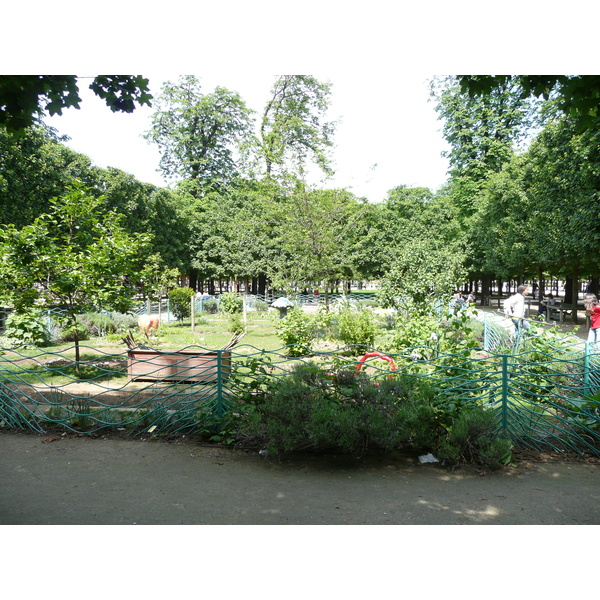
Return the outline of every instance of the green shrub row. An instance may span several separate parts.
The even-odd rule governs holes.
[[[230,414],[227,427],[234,432],[238,442],[260,446],[277,455],[302,451],[319,452],[328,451],[362,455],[369,450],[431,452],[450,465],[468,461],[495,470],[510,460],[511,441],[497,437],[498,422],[494,413],[475,406],[463,407],[460,413],[445,411],[443,403],[436,401],[434,389],[426,382],[401,375],[375,382],[356,371],[327,372],[309,363],[295,366],[289,374],[245,395],[240,403]]]
[[[356,309],[345,307],[337,311],[322,310],[315,314],[307,314],[299,308],[289,309],[286,317],[278,321],[275,325],[277,335],[285,346],[289,346],[288,353],[291,357],[305,355],[318,339],[327,339],[338,340],[347,346],[373,347],[376,335],[379,327],[372,312],[367,309]]]

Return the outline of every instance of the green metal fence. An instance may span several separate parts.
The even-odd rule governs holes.
[[[54,425],[69,431],[96,433],[112,428],[137,434],[150,432],[174,434],[206,428],[219,421],[252,388],[266,386],[287,374],[294,364],[308,362],[329,372],[343,368],[356,369],[365,349],[347,348],[334,352],[308,352],[305,357],[288,357],[289,347],[269,352],[245,345],[226,352],[191,346],[181,351],[156,351],[156,356],[132,358],[128,352],[108,353],[89,347],[80,348],[84,360],[77,366],[63,357],[68,353],[55,354],[39,349],[3,349],[0,358],[0,426],[45,432]],[[438,393],[438,401],[484,406],[498,415],[498,432],[510,437],[516,446],[600,454],[600,354],[583,341],[579,346],[559,349],[533,347],[526,342],[520,348],[497,352],[484,349],[454,354],[444,353],[431,346],[416,347],[381,358],[369,358],[362,368],[372,380],[392,376],[390,359],[399,375],[427,380]]]

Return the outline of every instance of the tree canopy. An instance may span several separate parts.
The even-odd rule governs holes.
[[[306,184],[305,177],[312,161],[326,173],[333,171],[329,157],[335,125],[326,120],[331,87],[310,76],[278,76],[258,122],[239,94],[220,87],[205,94],[195,76],[164,84],[147,138],[161,147],[161,170],[177,182],[172,186],[159,189],[115,168],[96,168],[89,158],[67,148],[51,128],[26,127],[17,138],[0,125],[0,221],[6,231],[22,231],[29,226],[41,227],[40,215],[54,214],[55,199],[71,195],[76,185],[83,185],[92,204],[119,216],[117,224],[131,238],[147,233],[152,239],[146,252],[155,268],[182,274],[190,287],[214,291],[220,282],[243,282],[247,289],[264,294],[267,283],[281,291],[316,286],[333,287],[346,280],[378,280],[391,296],[408,295],[421,301],[469,282],[482,282],[481,294],[488,294],[492,279],[566,277],[576,283],[581,276],[597,281],[598,228],[594,214],[600,193],[600,165],[598,128],[581,129],[580,114],[556,109],[569,92],[574,99],[586,83],[588,97],[594,98],[593,80],[568,75],[536,80],[531,76],[457,76],[436,79],[431,89],[449,146],[450,171],[447,183],[437,191],[397,183],[382,202],[371,203],[345,190]],[[169,283],[146,278],[155,288]],[[116,82],[97,78],[100,88]],[[66,80],[61,83],[66,98],[70,89]]]
[[[600,123],[600,115],[598,111],[600,104],[600,75],[524,75],[513,76],[505,75],[463,75],[458,77],[462,90],[472,96],[488,96],[501,89],[510,81],[516,81],[520,87],[520,98],[535,97],[542,97],[546,100],[555,99],[559,108],[563,113],[571,118],[576,125],[578,132],[588,129],[597,128]]]
[[[81,102],[78,79],[75,75],[5,75],[0,77],[0,125],[4,125],[9,133],[21,134],[26,128],[41,123],[41,119],[46,112],[50,115],[61,115],[64,109],[70,107],[79,108]],[[122,75],[105,75],[94,77],[89,87],[103,100],[111,110],[130,113],[135,110],[136,104],[149,106],[153,96],[149,93],[148,80],[142,76]]]
[[[290,162],[293,170],[297,173],[302,173],[308,158],[312,159],[326,174],[332,174],[331,162],[327,154],[328,148],[332,146],[332,137],[335,130],[335,124],[323,120],[328,107],[332,84],[319,82],[315,77],[303,75],[285,75],[277,78],[263,112],[257,149],[260,159],[264,162],[265,172],[268,177],[274,174],[274,168],[285,170],[286,161]]]
[[[145,135],[146,139],[157,144],[161,155],[160,168],[167,179],[182,178],[196,188],[221,188],[229,184],[236,174],[237,168],[234,151],[249,138],[252,113],[238,93],[219,87],[209,94],[202,93],[199,80],[194,76],[184,76],[176,83],[166,82],[156,103],[156,111],[153,116],[151,129]]]

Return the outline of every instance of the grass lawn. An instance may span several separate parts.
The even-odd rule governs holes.
[[[233,334],[229,331],[230,321],[229,316],[218,314],[196,317],[194,331],[191,330],[191,319],[185,319],[183,325],[179,322],[166,323],[160,326],[157,343],[152,339],[148,345],[161,349],[182,349],[187,346],[195,345],[210,349],[219,349],[229,342]],[[281,348],[283,344],[276,335],[275,324],[278,317],[274,312],[272,317],[269,313],[252,312],[248,314],[247,331],[239,345],[250,345],[259,349],[274,350]]]

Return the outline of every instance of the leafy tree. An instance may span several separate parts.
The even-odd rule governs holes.
[[[245,280],[248,290],[251,286],[254,293],[265,294],[267,281],[266,274],[270,272],[270,267],[283,252],[275,229],[277,222],[277,208],[283,194],[280,189],[271,179],[262,181],[240,180],[228,191],[228,200],[220,205],[222,216],[223,234],[227,240],[227,251],[223,258],[224,269],[236,279]]]
[[[469,240],[467,260],[470,278],[483,280],[483,295],[488,294],[491,279],[495,274],[485,270],[489,267],[485,257],[484,249],[479,243],[482,233],[477,227],[476,215],[487,210],[485,204],[489,199],[485,192],[488,180],[511,161],[519,144],[525,140],[536,122],[537,102],[522,95],[522,88],[517,78],[509,77],[488,94],[481,96],[471,96],[460,87],[458,77],[448,77],[432,82],[432,94],[437,103],[436,110],[444,121],[443,134],[452,147],[447,154],[451,165],[451,179],[444,192],[456,208],[463,238]]]
[[[188,223],[189,229],[188,247],[190,282],[190,287],[196,289],[197,280],[210,282],[210,293],[214,292],[212,285],[213,280],[219,280],[225,277],[225,270],[224,263],[226,259],[228,241],[226,232],[227,228],[226,221],[229,215],[228,204],[224,201],[224,196],[216,192],[209,192],[199,199],[188,193],[184,199],[185,203],[182,207],[182,211]]]
[[[580,275],[592,278],[598,276],[597,259],[600,238],[595,216],[600,185],[600,160],[598,132],[589,130],[579,133],[574,120],[562,118],[547,125],[524,154],[513,158],[501,171],[490,176],[484,187],[478,212],[473,217],[473,236],[482,252],[484,269],[503,277],[534,276],[542,280],[545,272],[564,277],[572,284],[566,293],[566,299],[576,297]]]
[[[64,197],[52,199],[50,212],[37,217],[32,224],[19,229],[10,224],[0,235],[0,295],[3,301],[13,305],[18,313],[35,307],[39,309],[60,308],[71,326],[75,325],[77,315],[100,310],[126,312],[131,309],[134,296],[138,293],[137,284],[144,276],[144,260],[149,244],[149,236],[127,234],[121,226],[122,217],[111,211],[106,211],[103,199],[91,196],[86,188],[80,185],[74,185]],[[76,336],[76,361],[79,362],[79,344]]]
[[[575,125],[578,134],[587,129],[593,130],[597,129],[600,119],[598,108],[600,104],[600,76],[594,75],[521,75],[517,76],[499,75],[484,75],[470,76],[465,75],[457,77],[463,91],[473,97],[490,95],[502,88],[511,80],[518,82],[521,90],[520,98],[535,97],[542,97],[547,100],[555,99],[560,110],[571,118]]]
[[[178,269],[167,267],[160,254],[156,253],[148,257],[145,262],[145,272],[141,282],[145,294],[152,299],[160,299],[164,293],[174,288],[177,284],[179,273]]]
[[[434,79],[431,88],[439,118],[444,121],[443,130],[444,137],[451,147],[446,155],[449,159],[451,176],[465,176],[477,180],[485,179],[490,172],[498,172],[511,157],[516,146],[526,138],[533,124],[536,113],[536,103],[522,98],[520,83],[513,78],[509,78],[485,95],[473,97],[463,91],[454,76],[441,79]]]
[[[234,150],[249,137],[251,122],[251,113],[238,93],[218,87],[210,94],[203,94],[198,79],[193,76],[183,76],[176,84],[166,81],[156,103],[157,109],[153,116],[151,129],[145,135],[146,139],[157,144],[161,153],[160,168],[165,177],[186,179],[195,187],[187,188],[195,195],[201,195],[201,188],[209,186],[218,189],[228,184],[236,173]]]
[[[61,115],[64,108],[73,107],[78,109],[81,101],[77,77],[73,75],[2,75],[0,79],[0,125],[5,125],[8,132],[20,134],[28,127],[39,123],[46,110],[50,115]],[[134,112],[136,103],[149,105],[152,98],[148,91],[148,79],[141,76],[121,75],[111,75],[109,76],[96,76],[89,87],[101,98],[105,100],[107,105],[113,112]]]
[[[176,190],[172,190],[165,188],[157,188],[146,198],[148,218],[144,225],[144,231],[152,236],[152,246],[154,251],[160,254],[161,260],[167,269],[177,269],[180,273],[190,272],[190,213],[185,210],[185,195]]]
[[[170,305],[176,318],[179,320],[182,326],[185,318],[190,316],[191,312],[191,300],[195,294],[194,290],[188,287],[183,287],[181,288],[177,288],[171,289],[168,293],[168,297],[170,301]]]
[[[114,167],[102,168],[94,167],[92,181],[95,194],[104,196],[108,207],[123,215],[123,225],[129,232],[145,232],[150,224],[150,197],[159,189],[151,184],[141,182],[132,175]]]
[[[537,252],[543,263],[567,276],[572,282],[572,289],[567,291],[566,299],[577,298],[579,277],[583,274],[593,277],[598,275],[597,258],[600,251],[600,229],[598,225],[597,210],[600,191],[600,135],[598,131],[589,129],[579,133],[578,124],[569,118],[548,125],[532,145],[528,153],[527,171],[524,177],[533,208],[529,221],[531,229],[538,235]],[[577,316],[575,312],[572,319],[576,322]]]
[[[285,164],[290,160],[301,170],[307,159],[311,158],[327,175],[332,173],[327,151],[332,145],[332,137],[335,125],[330,122],[323,122],[323,117],[328,109],[331,84],[319,82],[315,77],[304,75],[284,75],[277,79],[271,91],[271,96],[263,112],[258,143],[258,154],[263,162],[267,177],[274,175],[274,167],[286,171]]]
[[[58,138],[53,130],[41,127],[29,128],[23,131],[21,136],[13,136],[0,126],[0,223],[21,227],[32,222],[37,216],[49,210],[51,198],[63,195],[76,179],[91,184],[93,169],[89,158],[73,151],[62,144],[63,138]]]
[[[481,193],[481,201],[478,206],[478,211],[473,217],[472,223],[471,240],[480,251],[478,267],[484,272],[493,274],[504,279],[517,278],[524,275],[536,276],[542,266],[540,253],[540,232],[532,230],[530,218],[534,209],[524,181],[526,157],[516,157],[499,172],[491,174]]]
[[[278,228],[279,240],[283,253],[278,264],[273,265],[272,278],[279,284],[275,287],[290,285],[304,285],[314,282],[325,281],[328,285],[340,278],[350,278],[352,274],[350,255],[348,251],[355,227],[360,217],[360,211],[355,199],[350,193],[343,190],[309,190],[302,186],[279,206],[280,221]]]
[[[361,206],[361,218],[357,225],[351,249],[351,261],[356,274],[366,279],[380,279],[391,269],[398,250],[412,244],[413,240],[435,238],[443,244],[454,247],[462,256],[465,244],[461,238],[461,233],[456,216],[456,209],[444,194],[434,195],[429,188],[398,186],[388,192],[388,196],[385,201],[374,205],[368,204]]]
[[[381,281],[379,295],[386,306],[400,307],[408,302],[410,306],[420,312],[427,310],[433,301],[448,298],[455,288],[456,282],[465,280],[464,256],[457,249],[448,245],[442,240],[431,238],[421,238],[412,240],[397,252],[390,270]]]

